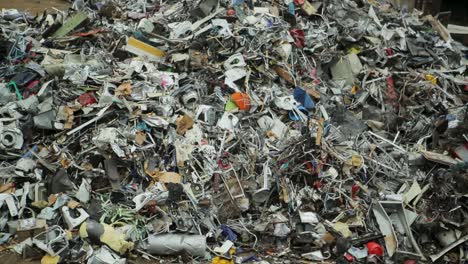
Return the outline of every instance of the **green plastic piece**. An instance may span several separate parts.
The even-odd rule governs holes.
[[[70,33],[71,31],[77,27],[84,21],[87,19],[87,15],[85,13],[79,12],[74,15],[65,22],[52,36],[53,37],[63,37]]]
[[[15,82],[13,81],[12,81],[9,83],[8,84],[9,87],[10,85],[14,87],[15,91],[15,93],[17,97],[19,100],[23,100],[23,99],[22,95],[17,86]]]
[[[234,101],[233,100],[229,100],[226,104],[225,107],[225,111],[229,111],[227,112],[234,110],[238,108]]]

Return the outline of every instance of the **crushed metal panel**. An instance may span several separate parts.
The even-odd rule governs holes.
[[[386,246],[387,251],[390,257],[392,257],[395,253],[396,252],[398,247],[398,243],[397,239],[392,223],[385,210],[379,202],[373,204],[373,212],[379,226],[379,228],[382,233],[385,237],[384,238]]]

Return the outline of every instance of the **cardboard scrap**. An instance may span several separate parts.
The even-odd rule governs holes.
[[[187,132],[186,131],[192,128],[194,123],[192,118],[187,115],[185,115],[176,120],[176,124],[177,126],[176,131],[179,135],[183,135]]]

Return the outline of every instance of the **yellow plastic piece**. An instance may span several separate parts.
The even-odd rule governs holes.
[[[61,256],[51,256],[47,254],[43,256],[41,260],[41,264],[55,264],[59,263],[60,257]]]
[[[426,80],[430,82],[435,85],[436,83],[437,85],[437,77],[434,76],[430,74],[426,74],[425,76]]]
[[[234,264],[234,260],[230,259],[232,260],[225,259],[221,257],[218,257],[218,256],[214,258],[213,257],[212,264]]]
[[[153,59],[161,58],[165,56],[165,52],[144,42],[139,40],[132,37],[130,37],[127,42],[125,49],[130,52],[139,56],[146,56]]]
[[[212,259],[212,263],[210,264],[234,264],[234,258],[230,259],[226,259],[218,256]],[[233,246],[229,251],[230,255],[233,256],[236,252],[236,250]]]
[[[125,254],[125,252],[132,250],[134,246],[134,242],[129,242],[125,240],[125,235],[117,231],[111,226],[106,224],[102,224],[104,227],[104,232],[101,236],[100,238],[101,242],[102,242],[106,244],[112,249],[120,253],[121,254]]]
[[[352,155],[351,160],[352,165],[355,167],[361,167],[362,165],[362,157],[358,155]]]
[[[348,49],[348,54],[354,53],[352,54],[358,54],[362,52],[362,48],[358,46],[354,46]]]
[[[125,240],[125,235],[121,233],[116,230],[110,225],[102,223],[101,224],[104,228],[104,233],[100,236],[100,241],[108,246],[115,251],[120,253],[122,255],[129,251],[133,250],[134,246],[134,243]],[[87,226],[86,221],[80,227],[79,234],[81,238],[87,238],[88,234],[86,230]]]

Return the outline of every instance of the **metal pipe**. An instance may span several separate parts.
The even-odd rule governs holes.
[[[159,235],[152,235],[148,237],[148,253],[158,255],[173,255],[179,253],[183,251],[187,252],[194,256],[205,256],[206,252],[206,238],[201,235],[172,234],[161,234]]]

